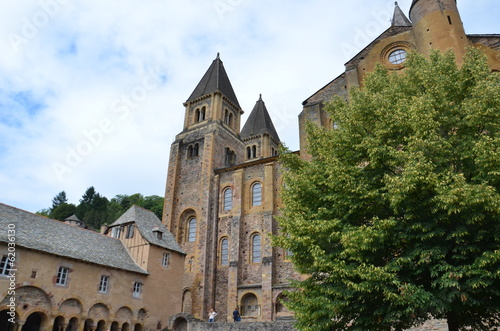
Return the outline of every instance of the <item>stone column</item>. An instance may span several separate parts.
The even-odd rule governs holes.
[[[265,210],[263,222],[262,241],[262,280],[261,317],[263,321],[273,321],[273,316],[272,287],[273,281],[273,250],[270,237],[273,233],[273,220],[274,201],[275,203],[274,194],[275,189],[274,180],[274,162],[265,165],[265,182],[264,186],[265,190],[264,194],[265,204]]]
[[[240,252],[240,231],[241,227],[240,223],[244,200],[243,197],[243,170],[238,170],[234,172],[233,209],[230,229],[229,248],[229,260],[227,292],[227,321],[232,321],[232,313],[235,307],[238,307],[238,274],[240,262],[239,260]]]

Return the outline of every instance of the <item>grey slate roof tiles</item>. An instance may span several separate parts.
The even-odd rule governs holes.
[[[237,106],[241,108],[238,101],[222,62],[219,57],[219,53],[216,58],[213,62],[196,87],[190,96],[187,100],[187,102],[192,101],[200,97],[219,91],[223,94]]]
[[[395,8],[392,21],[392,25],[390,26],[412,26],[412,24],[410,21],[403,12],[399,6],[397,2],[395,4]]]
[[[105,236],[99,233],[77,227],[41,216],[34,214],[0,203],[0,242],[8,242],[7,230],[9,224],[14,224],[16,232],[16,245],[27,248],[55,255],[113,268],[125,270],[143,274],[148,274],[148,272],[138,266],[134,261],[125,247],[120,240]]]
[[[241,138],[244,139],[254,136],[257,136],[266,133],[270,134],[270,136],[278,142],[280,141],[277,133],[263,100],[262,101],[262,96],[260,96],[248,118],[240,133]]]
[[[134,223],[142,236],[146,240],[151,244],[161,247],[184,254],[184,252],[177,242],[176,242],[174,237],[161,222],[153,212],[138,206],[134,205],[127,210],[123,215],[110,225],[110,228],[119,225]],[[153,230],[154,230],[158,231],[162,233],[161,240]]]

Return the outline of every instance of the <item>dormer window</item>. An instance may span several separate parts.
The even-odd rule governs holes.
[[[121,231],[121,227],[119,226],[115,226],[117,227],[113,227],[111,231],[111,237],[116,238],[120,238]]]
[[[160,231],[159,227],[154,227],[153,229],[153,233],[154,233],[157,239],[161,240],[162,238],[163,233]]]

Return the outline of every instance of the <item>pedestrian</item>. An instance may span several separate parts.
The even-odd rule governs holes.
[[[234,311],[233,312],[233,318],[234,322],[240,322],[241,320],[241,316],[240,316],[238,308],[236,307]]]
[[[208,323],[209,322],[215,322],[215,318],[217,315],[217,314],[212,308],[209,313]]]

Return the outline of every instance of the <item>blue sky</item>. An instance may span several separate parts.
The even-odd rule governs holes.
[[[51,198],[64,189],[70,202],[77,203],[88,186],[110,198],[117,194],[164,195],[170,144],[182,129],[185,102],[219,51],[241,106],[248,115],[261,93],[281,139],[292,149],[298,149],[298,132],[297,117],[301,110],[301,102],[343,71],[343,64],[389,26],[394,6],[394,1],[275,0],[271,2],[259,0],[24,0],[3,3],[0,15],[0,172],[0,202],[33,212],[51,206]],[[470,34],[500,33],[498,0],[459,0],[458,4],[466,32]],[[408,13],[411,0],[398,1],[404,12]]]

